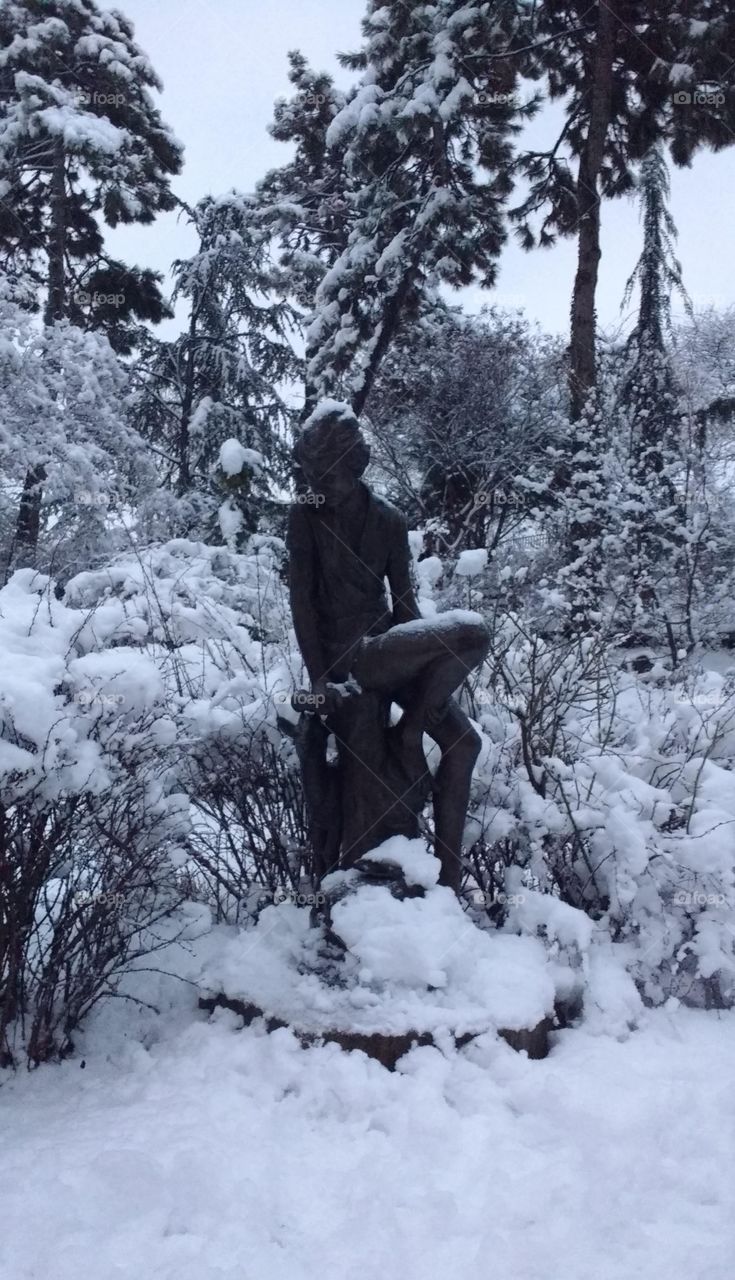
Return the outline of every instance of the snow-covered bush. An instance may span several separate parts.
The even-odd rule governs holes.
[[[114,618],[122,611],[127,644],[133,643],[153,662],[163,681],[166,723],[171,722],[177,783],[190,799],[190,825],[186,843],[189,871],[221,918],[236,919],[253,883],[273,890],[281,884],[297,883],[307,851],[298,766],[290,732],[297,716],[290,709],[290,696],[300,679],[301,660],[289,647],[290,616],[281,572],[283,545],[277,538],[255,535],[243,553],[178,539],[139,557],[126,556],[104,570],[78,576],[68,585],[67,600],[98,618],[112,608]],[[117,642],[108,662],[118,654]]]
[[[298,881],[306,851],[295,753],[287,732],[288,698],[296,681],[288,661],[278,540],[257,538],[243,555],[180,540],[73,578],[61,601],[50,578],[20,569],[0,593],[0,634],[4,658],[0,682],[0,940],[0,1045],[7,1060],[25,1050],[34,1061],[63,1050],[78,1021],[102,994],[113,991],[124,968],[158,945],[157,921],[175,911],[184,894],[202,893],[222,918],[234,919],[256,883],[260,894]]]
[[[615,941],[627,944],[627,964],[646,998],[658,1002],[671,994],[696,1004],[732,1004],[735,1000],[735,840],[735,670],[727,676],[695,669],[671,673],[661,663],[641,678],[627,670],[616,653],[599,637],[549,641],[528,630],[516,616],[497,620],[490,664],[470,697],[487,742],[477,770],[469,827],[471,864],[492,916],[502,914],[503,895],[541,890],[584,912]]]
[[[185,833],[186,807],[169,772],[159,720],[162,681],[153,664],[139,655],[94,652],[99,633],[88,617],[58,601],[49,578],[21,569],[0,593],[0,630],[4,660],[0,688],[0,1052],[6,1062],[25,1050],[33,1063],[65,1049],[77,1022],[104,993],[114,990],[121,972],[137,954],[155,949],[155,922],[173,909],[180,896],[171,859]]]

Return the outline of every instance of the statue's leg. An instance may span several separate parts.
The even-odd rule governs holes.
[[[341,819],[336,770],[328,765],[326,755],[328,731],[317,716],[302,716],[295,740],[301,768],[303,787],[309,821],[309,831],[313,856],[313,875],[317,884],[325,874],[335,868],[338,862],[341,834]]]
[[[391,693],[396,689],[411,687],[414,692],[413,703],[420,702],[423,707],[441,707],[468,675],[482,662],[489,648],[489,633],[483,623],[461,622],[449,627],[412,631],[401,628],[393,628],[378,636],[366,638],[356,656],[353,666],[353,673],[360,684],[367,689]]]
[[[473,769],[481,748],[481,739],[468,717],[452,698],[445,714],[429,732],[441,750],[441,761],[433,781],[434,800],[435,852],[441,863],[440,882],[459,893],[462,875],[461,855],[463,833],[469,799]]]
[[[482,743],[470,720],[451,696],[463,681],[483,660],[489,648],[489,635],[482,623],[458,623],[454,628],[414,631],[399,629],[365,641],[353,672],[363,687],[386,690],[405,710],[396,731],[398,748],[410,777],[419,777],[426,768],[422,747],[423,732],[427,732],[442,750],[441,762],[433,781],[436,854],[441,863],[440,882],[458,892],[460,888],[462,841],[473,769]]]
[[[454,627],[420,631],[397,629],[366,641],[358,655],[353,672],[363,688],[387,690],[404,707],[404,714],[396,730],[396,744],[411,776],[418,776],[424,770],[422,738],[425,731],[435,737],[434,729],[447,710],[451,696],[472,671],[484,660],[489,646],[489,635],[483,623],[459,622]]]
[[[454,637],[454,647],[446,645],[425,666],[418,677],[412,684],[410,697],[406,700],[405,713],[401,724],[403,735],[420,737],[424,731],[430,732],[446,712],[449,700],[462,683],[483,661],[488,651],[489,639],[483,626],[475,628],[471,623],[467,629]]]

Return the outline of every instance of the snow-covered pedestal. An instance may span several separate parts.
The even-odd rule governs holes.
[[[544,947],[538,939],[481,930],[468,917],[452,891],[437,884],[439,865],[421,841],[394,837],[370,855],[370,868],[382,862],[394,878],[380,882],[356,869],[331,875],[323,884],[328,906],[326,924],[313,928],[309,911],[289,901],[265,908],[254,927],[233,936],[208,962],[201,978],[201,1008],[229,1007],[242,1015],[246,1023],[263,1016],[270,1028],[288,1026],[307,1042],[322,1039],[336,1041],[346,1048],[360,1048],[391,1067],[414,1043],[459,1044],[491,1030],[534,1057],[545,1056],[555,993]]]

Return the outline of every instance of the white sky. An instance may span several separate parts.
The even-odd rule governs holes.
[[[287,51],[298,47],[317,70],[330,70],[345,87],[351,75],[337,66],[335,53],[359,46],[364,0],[115,0],[114,5],[134,21],[137,39],[150,58],[165,87],[159,103],[163,116],[186,147],[184,170],[173,186],[187,203],[234,188],[249,192],[268,169],[284,162],[289,150],[266,133],[275,98],[288,95]],[[696,306],[727,306],[735,302],[735,255],[730,251],[735,200],[735,147],[718,155],[700,154],[691,170],[672,172],[672,212],[679,228],[678,248],[687,288]],[[485,301],[523,309],[549,331],[567,332],[575,256],[574,241],[560,242],[553,250],[524,253],[510,240],[503,254],[498,285],[493,292],[463,291],[466,309],[476,311]],[[598,293],[598,316],[603,327],[621,324],[620,304],[624,286],[641,248],[638,209],[630,199],[606,203],[603,213],[603,252]],[[190,228],[174,214],[166,214],[149,227],[123,228],[110,237],[111,248],[126,260],[167,272],[173,259],[190,255],[197,245]],[[181,327],[174,323],[158,328],[169,337]],[[534,132],[544,128],[543,122],[534,122]]]

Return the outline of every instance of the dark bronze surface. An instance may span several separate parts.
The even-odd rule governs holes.
[[[338,866],[347,867],[393,834],[418,835],[420,814],[430,789],[433,793],[436,853],[441,863],[440,882],[458,891],[461,883],[461,845],[472,773],[481,739],[452,694],[485,657],[489,640],[484,623],[467,618],[418,628],[403,626],[421,618],[412,586],[406,521],[397,509],[371,491],[361,478],[370,456],[357,421],[346,406],[319,410],[303,429],[294,454],[305,484],[290,512],[288,536],[290,594],[295,631],[312,688],[297,736],[318,878]],[[439,745],[442,761],[431,779],[421,745],[425,732]],[[337,746],[337,765],[327,763],[327,742],[332,733]],[[397,703],[404,712],[395,727],[389,725],[391,703]]]

